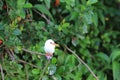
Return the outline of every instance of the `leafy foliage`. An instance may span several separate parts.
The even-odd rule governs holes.
[[[65,45],[77,53],[77,55],[83,59],[98,77],[101,80],[119,80],[120,68],[120,27],[119,29],[120,21],[120,15],[119,0],[108,0],[110,1],[105,0],[99,1],[101,0],[1,0],[0,3],[0,58],[0,63],[2,66],[5,80],[16,80],[16,79],[20,80],[24,79],[29,80],[37,80],[41,78],[44,80],[96,80],[83,64],[80,64],[76,57],[72,54],[66,49]],[[56,49],[54,56],[50,61],[50,62],[46,68],[47,59],[43,56],[39,54],[35,54],[34,52],[38,52],[44,54],[44,48],[43,50],[44,42],[50,38],[60,44],[60,47]],[[45,72],[42,71],[46,66]],[[2,73],[0,79],[3,79]],[[26,52],[24,49],[30,50]]]

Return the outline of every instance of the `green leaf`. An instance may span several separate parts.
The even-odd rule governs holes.
[[[1,36],[0,35],[0,40],[4,41],[4,38]]]
[[[95,26],[98,26],[98,14],[96,13],[94,13],[93,18],[93,22]]]
[[[3,2],[4,1],[0,0],[0,10],[2,10]]]
[[[19,29],[15,29],[13,32],[14,36],[15,34],[16,36],[21,34],[21,31]]]
[[[52,63],[55,64],[57,61],[57,59],[53,57],[52,59]]]
[[[30,3],[27,3],[22,7],[27,8],[32,8],[34,6]]]
[[[22,9],[25,3],[25,0],[17,0],[17,8],[21,9],[21,7]]]
[[[78,18],[79,13],[75,11],[73,11],[72,13],[71,11],[71,15],[70,20],[74,20]]]
[[[112,64],[113,74],[114,80],[119,80],[120,78],[120,63],[116,61],[113,61]]]
[[[114,49],[112,52],[111,56],[109,57],[113,60],[112,61],[118,60],[120,57],[120,49]]]
[[[15,45],[16,44],[12,41],[14,40],[7,40],[6,42],[5,40],[5,45],[8,47]]]
[[[90,74],[86,80],[97,80]]]
[[[75,0],[66,0],[64,1],[68,4],[65,6],[73,6],[71,7],[75,6]]]
[[[64,23],[63,21],[62,26],[61,24],[58,28],[59,31],[63,31],[62,30],[65,32],[66,32],[66,28],[70,26],[70,24],[68,23]]]
[[[101,21],[103,24],[104,26],[105,24],[105,18],[102,12],[100,10],[99,13],[99,17]]]
[[[17,11],[16,9],[16,14],[19,16],[24,19],[25,17],[25,11],[22,9],[18,9]]]
[[[44,0],[45,3],[48,9],[50,8],[50,0]]]
[[[56,71],[56,66],[55,65],[51,65],[48,67],[48,71],[49,75],[53,75]]]
[[[72,42],[73,46],[77,46],[78,43],[77,38],[73,38],[71,42]]]
[[[110,63],[110,59],[105,53],[99,52],[101,53],[97,53],[96,56],[97,57],[101,59],[101,60],[106,62],[109,63]]]
[[[16,64],[19,70],[21,70],[23,67],[21,64]]]
[[[77,79],[82,80],[82,74],[83,74],[80,70],[78,71],[77,71],[75,75],[74,80],[79,80]]]
[[[46,9],[45,5],[36,4],[34,7],[34,8],[47,15],[53,20],[53,18],[51,14],[47,8]]]
[[[44,27],[45,26],[45,22],[41,21],[39,21],[38,25],[39,29],[40,27]]]
[[[107,75],[103,73],[105,72],[102,71],[100,71],[97,73],[99,80],[107,80]]]
[[[74,55],[69,55],[66,57],[65,64],[70,64],[72,67],[75,63],[75,61],[76,59]]]
[[[88,33],[88,27],[85,23],[82,27],[83,32],[82,30],[83,34]]]
[[[55,75],[54,78],[55,76],[56,80],[62,80],[61,75]]]
[[[57,69],[57,73],[60,74],[62,74],[65,70],[65,66],[63,66],[65,65],[61,66]]]
[[[43,76],[42,80],[49,80],[48,76]]]
[[[83,15],[84,20],[86,24],[92,24],[92,13],[90,12],[86,13]]]
[[[88,0],[87,3],[89,5],[94,4],[98,2],[98,0]]]
[[[4,28],[3,24],[0,23],[0,30],[4,30]]]
[[[33,68],[32,73],[36,75],[39,74],[40,71],[38,69],[34,69]]]

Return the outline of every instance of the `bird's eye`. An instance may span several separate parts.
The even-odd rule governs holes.
[[[52,44],[52,42],[49,43]]]

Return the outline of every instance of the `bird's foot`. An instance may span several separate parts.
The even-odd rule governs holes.
[[[50,60],[51,59],[53,55],[48,53],[45,54],[45,55],[48,60]]]

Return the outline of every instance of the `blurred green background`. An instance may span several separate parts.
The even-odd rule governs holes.
[[[64,46],[66,46],[77,54],[92,70],[100,80],[120,80],[120,0],[0,0],[0,65],[1,73],[0,80],[38,80],[42,77],[42,80],[96,80],[85,66],[79,62],[79,60]],[[34,52],[45,54],[43,47],[45,42],[48,39],[52,39],[61,46],[56,49],[53,57],[47,67],[46,64],[49,61],[43,56],[38,54],[34,54]],[[46,67],[45,72],[43,69]],[[27,49],[28,51],[23,50]]]

